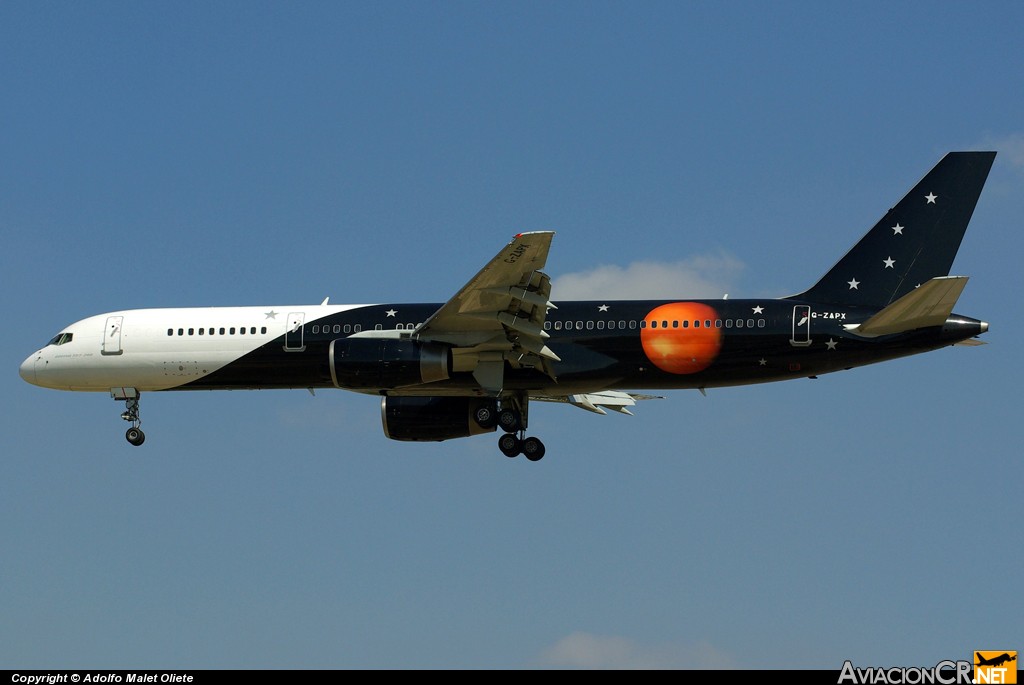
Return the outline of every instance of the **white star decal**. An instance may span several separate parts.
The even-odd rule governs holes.
[[[930,192],[926,197],[927,203],[931,204],[935,204],[935,202],[937,198],[937,196]]]
[[[859,289],[858,287],[860,283],[861,282],[857,281],[855,278],[848,282],[849,288],[850,289]]]
[[[385,312],[388,318],[389,317],[395,317],[397,313],[397,311],[393,309],[390,309]]]
[[[893,260],[890,255],[890,257],[882,261],[885,265],[885,268],[894,268],[894,266],[895,260]]]
[[[608,305],[604,304],[603,304],[598,307],[598,311],[601,312],[607,312],[609,309]]]
[[[831,338],[826,342],[827,349],[830,350],[835,350],[837,346],[838,343]]]
[[[759,365],[762,366],[766,366],[767,362],[767,360],[763,358],[762,357],[759,361]]]
[[[265,312],[266,319],[276,319],[277,312],[273,310],[270,311],[266,313]]]
[[[753,307],[753,313],[756,314],[762,314],[763,312],[763,307],[761,306],[757,306]]]
[[[891,227],[894,232],[894,235],[898,235],[896,234],[902,235],[902,234],[904,227],[898,223],[895,226]]]

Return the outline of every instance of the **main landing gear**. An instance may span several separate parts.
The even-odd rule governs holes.
[[[118,388],[111,390],[111,396],[118,401],[125,401],[126,405],[126,409],[121,415],[122,419],[131,423],[132,425],[125,433],[127,441],[134,446],[141,446],[145,440],[145,433],[140,429],[141,421],[139,411],[140,392],[133,388]]]
[[[539,461],[545,454],[545,447],[541,440],[535,437],[525,437],[526,422],[523,413],[513,406],[498,408],[492,405],[484,405],[476,410],[474,418],[481,427],[489,429],[497,426],[505,432],[498,440],[498,448],[506,457],[513,458],[522,453],[529,461]]]

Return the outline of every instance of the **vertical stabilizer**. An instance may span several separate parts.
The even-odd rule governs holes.
[[[791,298],[848,305],[884,307],[932,279],[948,274],[995,157],[996,152],[950,152],[830,270],[809,290]]]

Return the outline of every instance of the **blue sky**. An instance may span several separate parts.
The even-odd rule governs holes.
[[[0,487],[0,668],[826,668],[933,664],[981,649],[1022,649],[1019,398],[1021,218],[1024,214],[1024,101],[1021,3],[412,3],[6,3],[0,4],[0,299],[19,324],[1,342],[5,364]],[[103,394],[65,393],[28,386],[17,375],[18,364],[65,325],[90,314],[135,307],[444,301],[518,231],[557,230],[548,265],[557,299],[581,291],[601,297],[783,296],[808,287],[950,149],[996,149],[998,156],[953,270],[972,277],[956,310],[991,322],[986,347],[950,349],[830,376],[756,387],[673,393],[626,416],[601,417],[560,405],[533,406],[530,425],[549,450],[540,464],[500,457],[491,436],[429,445],[393,443],[382,436],[376,399],[342,392],[287,391],[148,394],[143,400],[145,447],[127,445],[119,405]]]

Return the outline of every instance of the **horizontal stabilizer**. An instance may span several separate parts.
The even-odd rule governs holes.
[[[663,399],[659,396],[648,395],[608,390],[592,393],[586,393],[563,396],[530,396],[533,400],[556,402],[564,402],[597,414],[605,415],[607,409],[632,416],[626,407],[634,406],[638,400]]]
[[[870,337],[899,333],[927,327],[940,326],[946,322],[967,282],[968,277],[960,276],[935,277],[895,301],[861,324],[846,327],[858,335]]]

